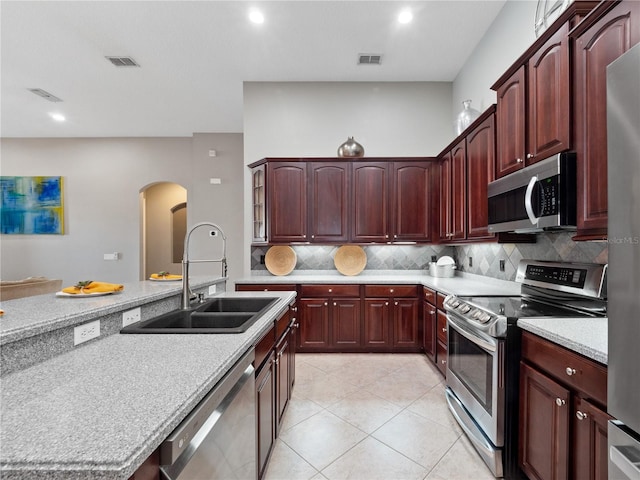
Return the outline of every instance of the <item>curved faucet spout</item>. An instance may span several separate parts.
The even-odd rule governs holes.
[[[181,309],[188,310],[190,307],[191,296],[192,296],[189,284],[189,267],[190,263],[210,263],[217,262],[221,263],[223,277],[227,276],[226,241],[226,237],[223,231],[217,224],[210,222],[200,222],[191,227],[185,236],[183,257],[182,264],[182,286]],[[191,234],[197,229],[204,226],[217,230],[222,238],[222,243],[223,249],[221,258],[215,259],[208,259],[190,260],[189,255],[189,245]]]

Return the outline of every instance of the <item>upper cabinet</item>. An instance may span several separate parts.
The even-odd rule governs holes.
[[[496,177],[501,177],[534,163],[571,148],[571,89],[569,29],[575,26],[597,3],[576,1],[570,5],[562,15],[502,76],[492,87],[497,93],[497,152]]]
[[[487,184],[495,178],[496,158],[495,125],[495,105],[488,109],[441,154],[439,169],[439,197],[440,203],[439,236],[440,242],[447,243],[495,239],[494,235],[488,232]]]
[[[368,159],[334,159],[265,159],[250,166],[252,170],[254,197],[253,215],[254,229],[253,243],[313,243],[324,244],[357,243],[432,242],[433,207],[432,170],[436,158]],[[261,208],[259,192],[266,192],[266,208]],[[264,190],[259,184],[264,174]],[[264,237],[258,234],[267,231]]]
[[[640,1],[623,1],[618,3],[606,1],[569,34],[573,38],[574,86],[573,96],[575,108],[575,148],[579,162],[577,174],[578,222],[578,234],[576,239],[606,238],[608,217],[607,166],[606,82],[606,67],[613,61],[640,41]]]

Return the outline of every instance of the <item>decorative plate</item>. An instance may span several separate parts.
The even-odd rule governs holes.
[[[351,276],[359,274],[365,267],[367,262],[366,254],[362,248],[362,247],[354,245],[345,245],[338,248],[334,257],[334,263],[336,268],[341,274]]]
[[[296,254],[292,247],[288,246],[271,246],[265,256],[265,264],[268,271],[274,275],[282,276],[291,273],[295,267],[297,260]]]

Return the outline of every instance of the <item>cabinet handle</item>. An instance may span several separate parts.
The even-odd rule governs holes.
[[[521,158],[517,158],[516,161],[518,163],[523,163],[523,160]]]
[[[268,288],[266,288],[262,291],[268,292],[269,291]]]
[[[385,234],[385,238],[387,238],[388,240],[389,236],[388,234],[387,234]]]
[[[446,333],[447,332],[447,328],[445,327],[443,327],[442,330],[443,333]]]
[[[329,288],[328,291],[330,293],[332,293],[332,288]]]
[[[397,300],[394,304],[395,305],[397,306],[398,304]]]
[[[388,291],[391,293],[395,292],[394,291],[394,289],[392,288]]]
[[[334,302],[333,305],[336,306],[337,306],[337,302]]]
[[[311,238],[314,239],[315,237],[315,235],[312,235]]]
[[[299,323],[295,322],[297,323],[295,323],[292,325],[296,328],[299,328]]]
[[[534,154],[528,153],[527,155],[527,159],[530,159],[534,158]]]
[[[437,312],[435,310],[431,310],[429,313],[431,315],[433,315]]]
[[[389,302],[385,302],[385,306],[388,306],[389,304]]]
[[[576,416],[578,420],[583,420],[587,418],[588,418],[588,414],[580,411],[579,410],[576,412]]]
[[[324,306],[328,306],[328,302],[324,302]]]
[[[576,374],[576,370],[570,367],[567,367],[565,370],[565,371],[568,376],[572,376]]]
[[[292,307],[292,311],[295,312],[299,311],[298,310],[298,308],[299,307],[296,306]]]
[[[394,234],[394,238],[397,238],[397,234]]]
[[[444,365],[446,365],[446,360],[441,360],[441,364]]]
[[[566,401],[560,398],[556,398],[555,402],[557,406],[561,406],[565,405]]]

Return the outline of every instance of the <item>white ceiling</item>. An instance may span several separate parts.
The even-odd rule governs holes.
[[[242,94],[244,81],[452,81],[504,4],[506,0],[392,1],[240,1],[2,1],[0,8],[1,30],[1,136],[11,137],[191,136],[193,132],[243,132]],[[356,66],[358,53],[382,53],[382,66]],[[117,68],[104,58],[108,55],[133,57],[142,67]],[[263,12],[266,20],[261,26],[248,22],[248,10],[255,6]],[[31,93],[28,88],[40,88],[64,100],[54,104]],[[400,25],[395,18],[403,8],[410,8],[415,16],[410,24]],[[49,117],[50,111],[65,114],[67,121],[59,124]]]

